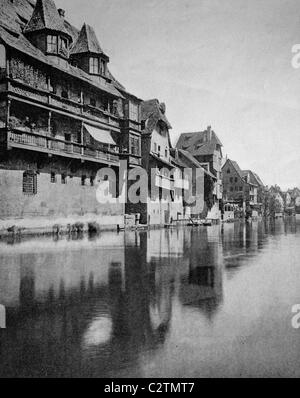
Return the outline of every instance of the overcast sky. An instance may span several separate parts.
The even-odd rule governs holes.
[[[56,0],[57,6],[66,9],[66,18],[78,28],[85,22],[94,27],[101,45],[110,57],[110,69],[115,76],[129,91],[143,99],[157,98],[167,106],[167,115],[172,125],[171,136],[174,146],[181,132],[200,131],[211,125],[224,145],[223,153],[239,163],[242,169],[254,169],[267,185],[278,183],[283,189],[300,185],[300,69],[293,69],[291,63],[293,45],[300,43],[300,0],[294,0]]]

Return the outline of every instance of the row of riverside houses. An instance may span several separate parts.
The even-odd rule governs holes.
[[[171,125],[166,116],[166,105],[156,99],[145,101],[128,92],[112,75],[109,68],[109,57],[103,50],[92,27],[84,23],[80,31],[66,20],[64,10],[57,9],[53,0],[0,0],[0,232],[31,229],[86,227],[90,224],[102,228],[131,225],[164,226],[187,223],[193,218],[208,219],[215,223],[228,216],[224,213],[222,186],[228,206],[239,203],[241,197],[235,194],[235,188],[227,187],[228,175],[222,171],[222,144],[214,131],[209,127],[203,132],[181,134],[176,149],[172,147],[170,133]],[[100,185],[109,190],[112,199],[123,193],[125,178],[126,196],[135,183],[123,173],[124,161],[128,170],[145,169],[149,177],[147,199],[142,203],[123,202],[113,200],[108,203],[99,202],[98,189]],[[260,187],[261,181],[254,173],[237,171],[242,180],[243,202],[244,213],[256,210],[258,196],[249,187]],[[197,192],[197,204],[185,202],[185,193],[191,189],[196,193],[196,187],[200,187]],[[197,169],[200,173],[189,182],[184,179],[184,168]],[[115,172],[116,180],[107,175],[101,181],[98,171],[105,168]]]
[[[258,175],[254,172],[250,170],[241,170],[237,162],[229,159],[226,159],[222,169],[223,193],[223,198],[224,218],[227,219],[235,218],[237,211],[241,217],[256,218],[264,215],[264,201],[266,188]]]
[[[109,70],[109,56],[103,51],[92,27],[85,23],[79,31],[66,20],[64,10],[57,9],[53,0],[0,0],[0,231],[5,232],[32,228],[36,230],[55,227],[82,228],[92,223],[104,228],[119,225],[126,225],[126,221],[146,225],[164,225],[189,221],[192,207],[184,201],[184,193],[189,187],[183,177],[184,167],[200,168],[202,181],[198,212],[198,216],[202,215],[206,203],[211,203],[211,208],[221,198],[214,189],[220,177],[219,156],[213,155],[212,165],[217,169],[217,175],[185,150],[172,148],[169,131],[171,127],[166,115],[166,106],[157,100],[143,101],[127,91],[114,77]],[[117,190],[110,192],[117,197],[122,189],[121,163],[126,162],[128,168],[144,168],[150,176],[149,188],[152,182],[158,189],[148,195],[146,203],[133,204],[116,201],[101,203],[97,196],[97,187],[102,183],[111,188],[109,178],[99,181],[98,169],[107,168],[114,171],[117,178]]]
[[[196,158],[200,165],[215,176],[212,200],[207,214],[207,218],[214,221],[229,221],[238,217],[255,218],[262,216],[264,212],[264,203],[265,187],[260,178],[257,174],[250,170],[241,170],[238,163],[227,158],[223,165],[222,148],[222,143],[210,126],[203,132],[186,133],[181,135],[178,141],[177,146],[178,150],[183,151],[187,151]],[[206,198],[205,203],[209,203],[208,198]],[[212,191],[206,189],[207,194]]]

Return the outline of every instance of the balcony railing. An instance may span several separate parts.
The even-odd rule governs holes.
[[[99,122],[99,121],[113,126],[119,128],[120,125],[119,118],[108,110],[101,109],[87,104],[80,103],[68,98],[64,98],[50,92],[33,87],[21,81],[13,79],[9,79],[9,89],[10,93],[37,101],[45,104],[46,103],[51,106],[70,112],[79,116],[84,116],[88,118]]]
[[[26,132],[19,132],[15,130],[7,132],[7,144],[11,147],[17,146],[34,148],[35,150],[52,154],[59,154],[63,155],[64,153],[72,157],[84,160],[104,161],[110,163],[119,164],[119,156],[97,150],[90,149],[81,144],[70,142],[47,136],[42,136]]]

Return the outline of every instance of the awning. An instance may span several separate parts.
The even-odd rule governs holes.
[[[99,128],[92,126],[84,124],[85,129],[86,129],[91,136],[97,141],[104,144],[107,144],[115,146],[117,145],[113,138],[112,137],[110,132],[106,130],[103,130]]]

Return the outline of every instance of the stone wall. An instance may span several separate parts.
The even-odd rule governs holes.
[[[55,219],[76,219],[88,217],[92,221],[104,223],[104,217],[107,217],[105,223],[113,222],[114,223],[123,224],[124,204],[99,204],[96,197],[97,181],[92,184],[90,178],[96,176],[97,170],[100,166],[77,162],[67,159],[57,157],[49,158],[43,157],[33,154],[25,156],[13,150],[12,155],[0,162],[0,217],[2,221],[8,220],[33,219],[39,218],[55,223]],[[37,195],[27,195],[23,193],[23,172],[31,169],[37,173]],[[55,182],[51,182],[51,172],[55,174]],[[82,185],[82,175],[86,176],[85,185]],[[65,185],[63,182],[62,175],[65,175]]]

